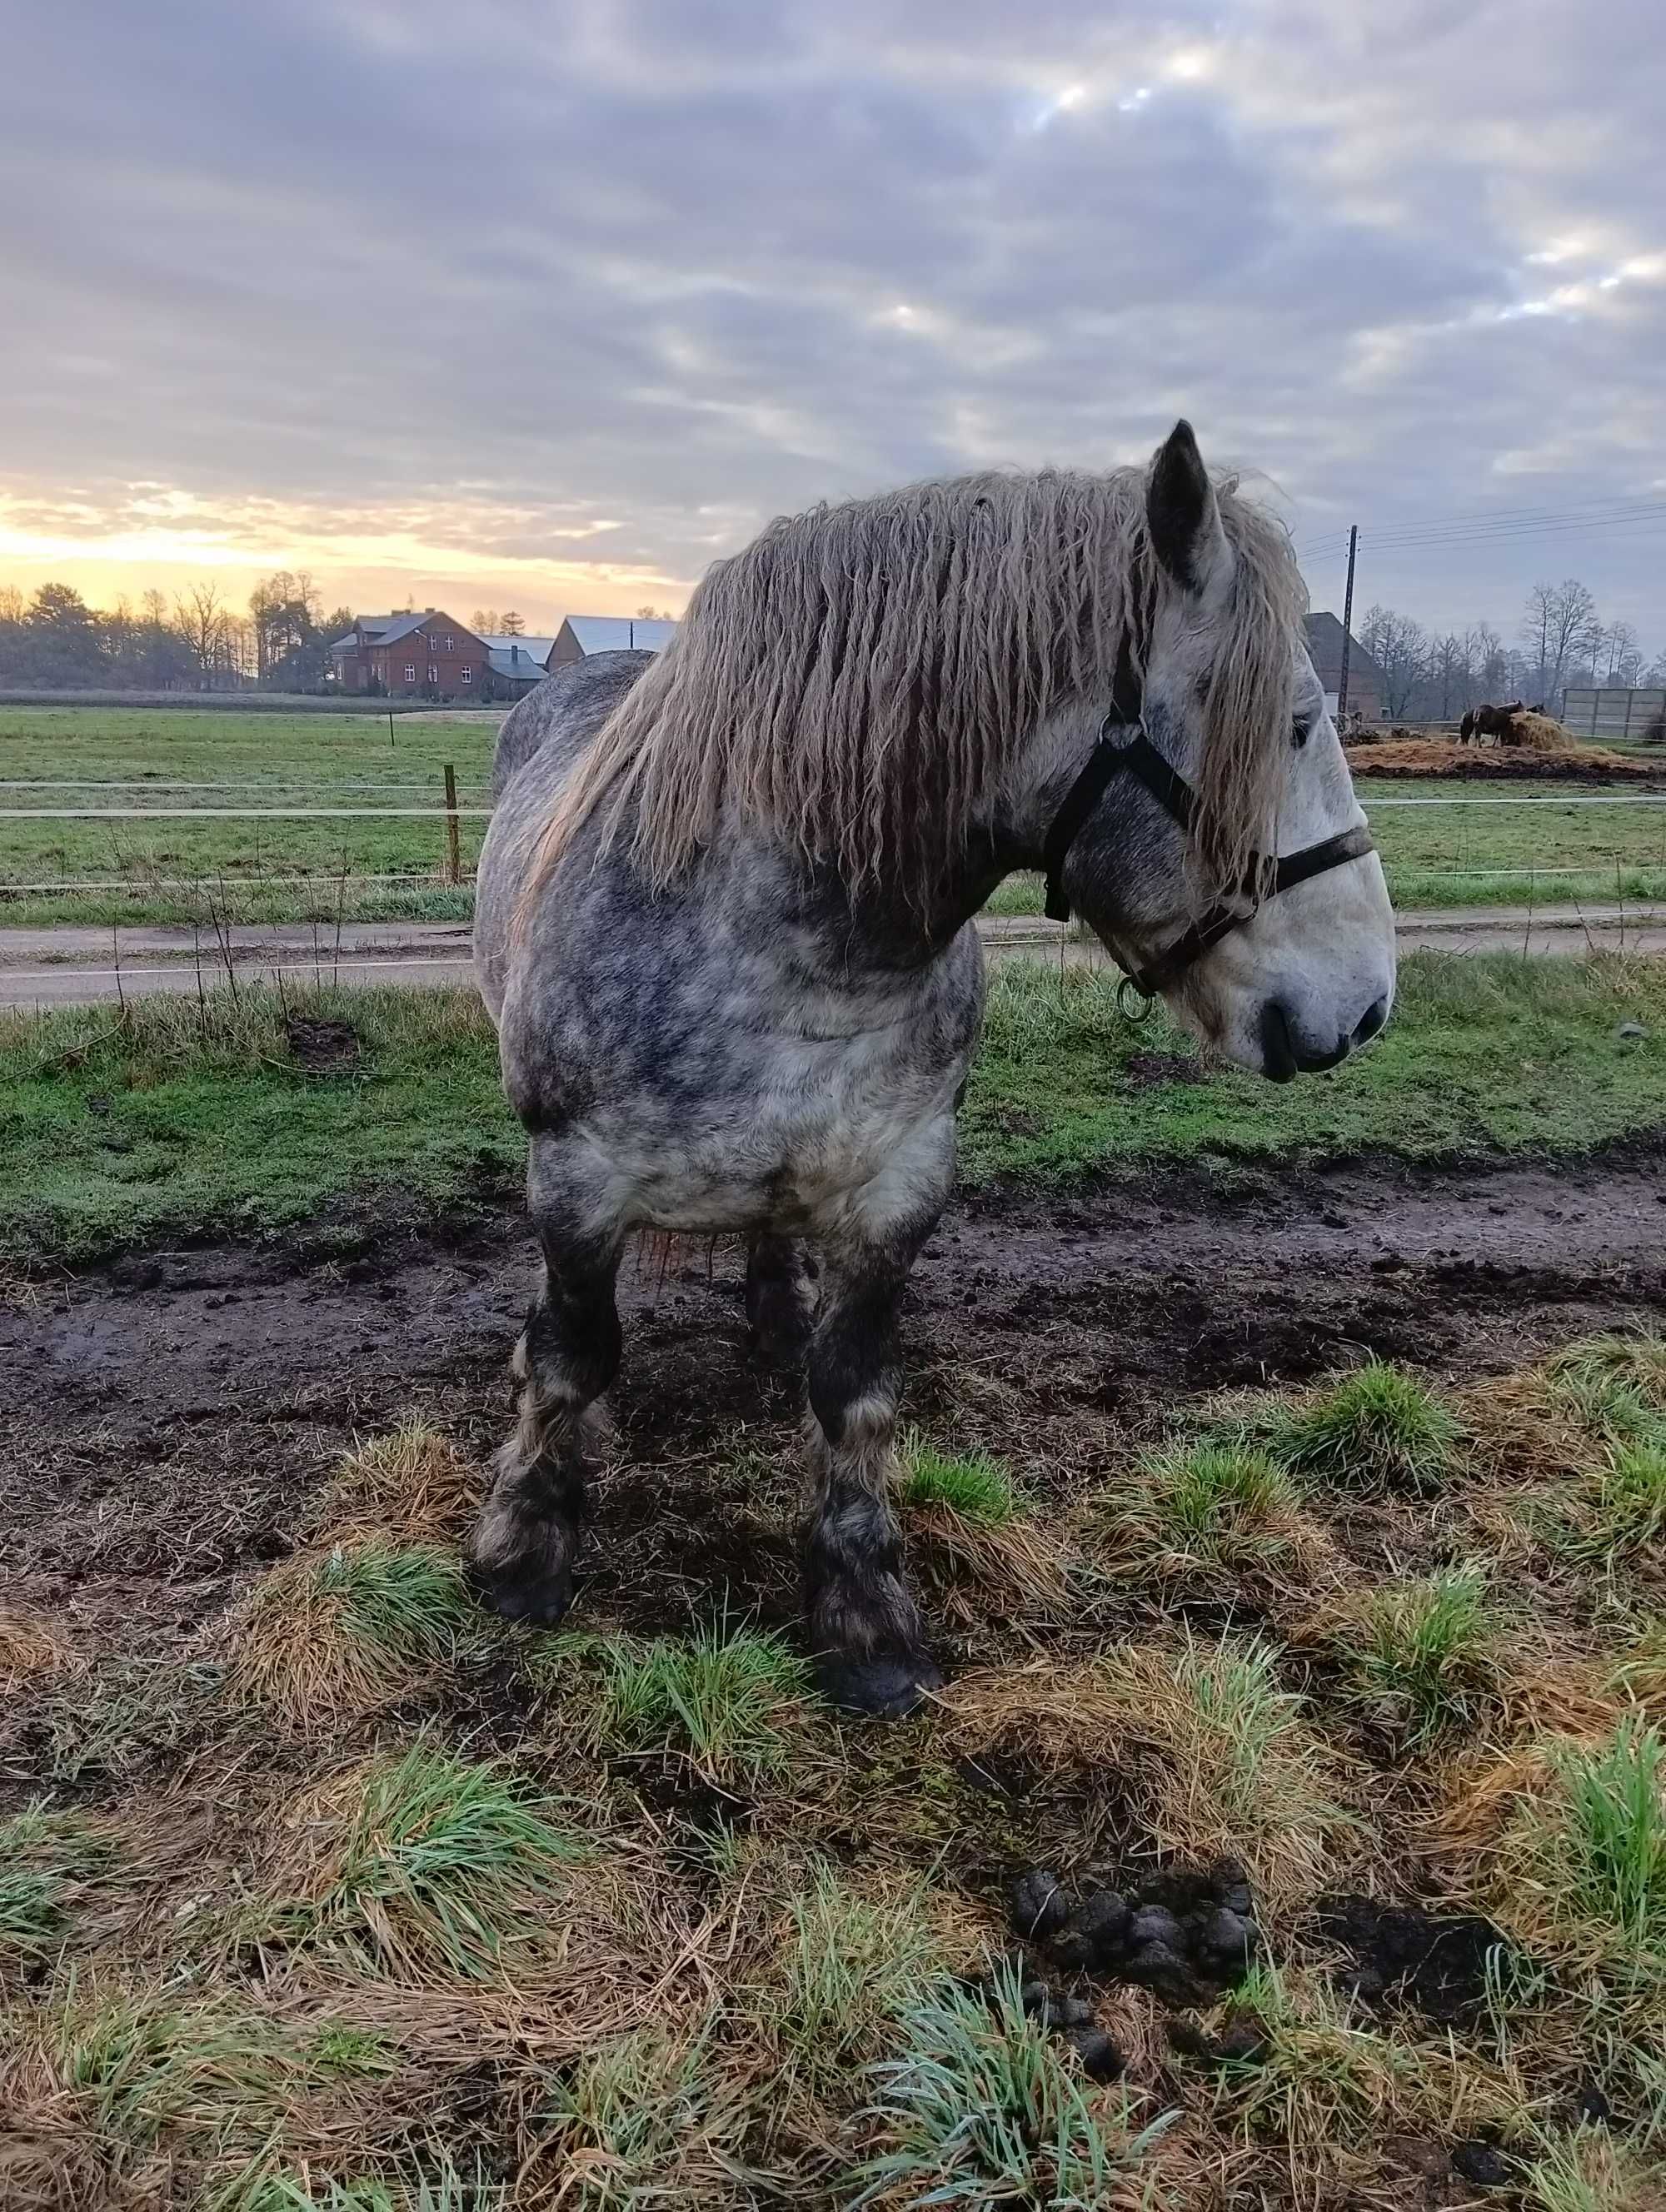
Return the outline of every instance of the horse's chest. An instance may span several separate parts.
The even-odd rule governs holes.
[[[958,1077],[940,1062],[903,1048],[895,1035],[843,1039],[763,1038],[735,1039],[734,1082],[714,1082],[702,1099],[642,1099],[615,1125],[611,1164],[632,1186],[635,1212],[666,1228],[769,1224],[782,1228],[809,1227],[878,1176],[926,1130],[952,1111]]]
[[[507,998],[502,1025],[506,1083],[519,1112],[563,1157],[560,1172],[581,1188],[586,1215],[622,1223],[713,1231],[770,1226],[814,1231],[861,1211],[900,1209],[928,1158],[939,1176],[950,1146],[955,1097],[976,1042],[982,1011],[982,957],[971,930],[925,969],[905,974],[833,958],[786,927],[729,927],[720,907],[702,904],[632,928],[628,910],[581,915],[558,941],[559,964],[524,963]]]

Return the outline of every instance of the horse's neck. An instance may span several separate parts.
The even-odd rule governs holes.
[[[1009,855],[1008,868],[1040,868],[1049,832],[1099,734],[1097,713],[1081,707],[1050,718],[1018,752],[994,815],[1001,848]]]
[[[1013,872],[1041,869],[1048,833],[1094,744],[1097,720],[1085,708],[1049,720],[1018,752],[987,810],[974,819],[958,859],[944,881],[921,897],[916,888],[887,886],[880,891],[857,895],[852,910],[869,923],[889,951],[909,943],[921,961],[939,955],[982,908],[999,883]]]

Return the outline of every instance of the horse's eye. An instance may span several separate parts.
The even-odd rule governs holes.
[[[1305,744],[1311,732],[1312,723],[1298,717],[1293,723],[1292,733],[1294,748],[1299,750]]]

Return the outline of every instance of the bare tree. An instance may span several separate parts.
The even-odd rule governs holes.
[[[1463,665],[1462,693],[1460,704],[1463,708],[1475,705],[1487,696],[1488,680],[1497,659],[1502,658],[1502,644],[1496,632],[1485,622],[1469,624],[1462,635],[1462,645]]]
[[[477,609],[471,615],[470,626],[473,633],[479,637],[502,635],[500,614],[496,610]]]
[[[502,635],[520,636],[526,634],[526,623],[523,617],[514,610],[505,611],[502,617]]]
[[[1608,684],[1630,688],[1635,682],[1635,672],[1642,665],[1638,635],[1633,625],[1621,619],[1608,627],[1603,635],[1603,648],[1606,665],[1604,680]]]
[[[1521,641],[1535,672],[1532,684],[1540,702],[1552,708],[1568,666],[1589,649],[1600,625],[1592,593],[1578,579],[1566,579],[1560,586],[1541,581],[1531,589],[1523,616]]]
[[[1471,664],[1474,672],[1474,696],[1470,702],[1499,698],[1509,687],[1509,656],[1501,637],[1490,623],[1483,621],[1473,625],[1468,634]]]
[[[1431,668],[1429,641],[1420,624],[1410,617],[1376,604],[1367,612],[1359,630],[1359,640],[1383,674],[1384,708],[1392,719],[1405,714],[1415,689]]]
[[[225,667],[232,623],[229,611],[221,596],[218,585],[211,579],[196,585],[187,593],[175,597],[175,626],[186,641],[203,687],[207,689],[215,673]]]
[[[1434,642],[1429,675],[1438,697],[1438,719],[1444,722],[1468,704],[1471,678],[1470,647],[1468,636],[1449,632]]]

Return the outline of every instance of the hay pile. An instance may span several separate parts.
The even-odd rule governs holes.
[[[1578,750],[1579,742],[1569,730],[1554,718],[1534,710],[1522,710],[1512,715],[1512,739],[1517,744],[1543,752],[1566,752]]]
[[[1566,742],[1564,746],[1463,745],[1450,738],[1407,737],[1344,748],[1353,776],[1474,780],[1549,780],[1601,783],[1620,781],[1659,781],[1663,764],[1612,752],[1568,737],[1560,724],[1551,724]],[[1523,715],[1522,720],[1548,721],[1548,718]]]

